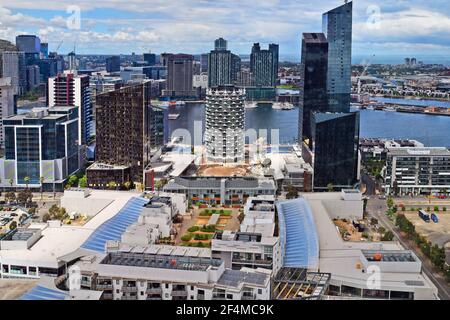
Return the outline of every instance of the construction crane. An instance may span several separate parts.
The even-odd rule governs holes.
[[[358,85],[357,92],[359,96],[361,93],[361,79],[367,72],[367,71],[371,64],[372,59],[375,57],[375,54],[374,54],[371,59],[369,59],[365,65],[365,66],[362,72],[357,78],[357,87]]]
[[[55,51],[56,52],[59,50],[63,43],[63,40],[61,40]]]

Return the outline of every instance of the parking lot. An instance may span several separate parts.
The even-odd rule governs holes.
[[[433,221],[427,222],[421,219],[416,211],[411,211],[407,212],[403,212],[408,219],[413,223],[415,227],[417,232],[424,236],[434,244],[438,244],[439,246],[443,246],[450,241],[450,212],[437,212],[436,215],[438,216],[439,222],[435,224]],[[430,212],[426,211],[431,214],[432,210]]]

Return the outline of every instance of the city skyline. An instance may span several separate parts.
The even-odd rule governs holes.
[[[16,35],[25,33],[38,34],[44,42],[48,40],[50,51],[55,50],[63,40],[60,51],[66,54],[75,47],[78,54],[124,54],[149,52],[181,52],[197,54],[210,52],[213,39],[223,37],[229,41],[229,49],[238,54],[249,54],[253,43],[280,43],[280,59],[299,61],[301,33],[320,30],[320,21],[315,17],[343,3],[345,1],[316,1],[313,5],[303,1],[275,0],[258,2],[240,1],[238,5],[232,1],[173,1],[169,4],[159,0],[147,1],[133,0],[123,4],[118,9],[114,1],[104,1],[94,4],[87,1],[77,1],[77,7],[71,7],[71,1],[60,1],[56,3],[41,0],[32,2],[20,0],[13,3],[0,0],[0,37],[12,40]],[[444,56],[449,47],[449,36],[445,31],[450,24],[450,14],[445,11],[444,1],[380,1],[376,4],[363,0],[354,2],[354,35],[353,56],[356,63],[375,55],[374,62],[392,61],[399,62],[406,55],[417,56],[419,60],[426,60],[448,64],[450,59]],[[80,28],[67,29],[67,22],[76,12],[80,9]]]

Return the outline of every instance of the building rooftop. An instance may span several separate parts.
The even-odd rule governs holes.
[[[105,258],[99,264],[139,267],[186,270],[197,271],[205,271],[211,267],[219,267],[222,263],[221,259],[204,258],[184,256],[164,255],[151,254],[143,252],[112,252],[107,254]]]
[[[423,156],[444,156],[449,157],[450,155],[450,151],[446,148],[436,147],[422,148],[418,147],[420,148],[388,148],[389,155],[396,156],[418,157]]]
[[[238,287],[242,284],[248,284],[260,286],[264,286],[270,278],[269,274],[254,272],[256,271],[248,272],[242,270],[234,270],[226,269],[218,280],[218,284],[226,286],[234,287]]]

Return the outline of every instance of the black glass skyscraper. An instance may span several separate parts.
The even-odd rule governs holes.
[[[327,84],[328,43],[323,33],[304,33],[302,40],[302,52],[301,63],[303,74],[303,118],[299,118],[299,139],[304,139],[310,147],[312,142],[311,121],[311,116],[313,112],[324,112],[328,111]]]
[[[328,73],[328,81],[327,88],[329,96],[329,109],[335,112],[349,112],[350,108],[351,82],[351,65],[352,43],[352,1],[323,14],[323,23],[322,27],[329,44]]]
[[[350,188],[357,182],[358,172],[358,152],[359,130],[359,113],[315,113],[313,116],[313,125],[314,173],[314,190],[327,190],[330,183],[334,189]]]

